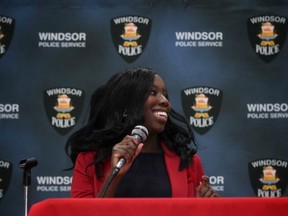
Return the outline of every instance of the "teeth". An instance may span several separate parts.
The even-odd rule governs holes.
[[[162,116],[163,116],[167,117],[167,113],[165,112],[158,111],[154,113],[157,115]]]

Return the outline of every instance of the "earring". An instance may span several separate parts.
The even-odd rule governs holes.
[[[122,115],[122,122],[125,122],[127,118],[128,114],[127,116],[127,110],[125,109]]]

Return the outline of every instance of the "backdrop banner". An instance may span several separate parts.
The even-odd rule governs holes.
[[[70,187],[72,179],[71,161],[65,152],[65,144],[68,137],[75,131],[83,126],[88,117],[90,96],[94,90],[115,73],[132,66],[145,66],[155,68],[165,81],[173,108],[185,116],[194,130],[205,172],[209,176],[212,187],[223,197],[287,197],[288,171],[287,125],[288,115],[288,73],[287,69],[288,51],[287,35],[288,25],[288,1],[235,1],[231,0],[215,1],[210,0],[198,1],[154,0],[148,1],[108,0],[102,1],[76,0],[22,1],[2,0],[0,4],[0,198],[0,215],[18,216],[24,213],[24,198],[23,169],[19,169],[19,162],[24,159],[36,158],[39,164],[31,169],[31,184],[28,191],[29,207],[34,203],[50,198],[70,198]],[[134,31],[135,35],[126,34],[129,29]]]

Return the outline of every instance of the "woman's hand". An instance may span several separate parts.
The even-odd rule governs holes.
[[[196,196],[199,197],[206,197],[204,198],[213,197],[219,197],[219,196],[211,187],[209,182],[209,178],[208,176],[204,176],[202,178],[203,180],[200,184],[196,189]]]
[[[138,140],[129,135],[126,135],[123,140],[115,145],[112,150],[111,166],[112,170],[116,165],[122,156],[123,157],[124,157],[126,161],[122,168],[120,170],[118,174],[118,175],[122,175],[126,173],[129,169],[131,166],[133,161],[141,151],[144,144],[142,143]]]
[[[124,175],[129,169],[131,166],[133,161],[141,151],[144,144],[137,140],[138,139],[133,138],[133,136],[127,135],[121,142],[116,144],[113,148],[112,150],[111,163],[111,170],[112,172],[107,177],[102,187],[97,195],[97,197],[114,197],[119,184],[121,180]],[[114,168],[115,168],[121,157],[124,157],[126,161],[119,171],[115,176]]]

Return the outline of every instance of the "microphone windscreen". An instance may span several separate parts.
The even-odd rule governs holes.
[[[141,125],[136,125],[138,126],[135,126],[131,133],[131,135],[135,137],[137,139],[142,142],[146,140],[148,136],[149,133],[148,132],[147,128]]]

